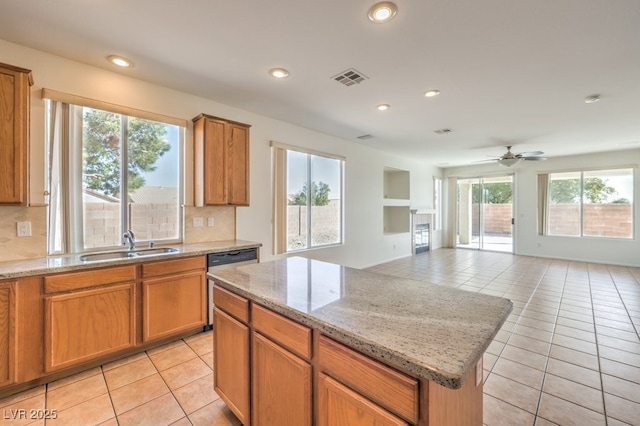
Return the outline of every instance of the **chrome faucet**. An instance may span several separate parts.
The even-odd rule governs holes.
[[[129,247],[129,251],[135,249],[135,237],[134,233],[130,230],[127,230],[123,235],[123,245],[125,245],[128,243]]]

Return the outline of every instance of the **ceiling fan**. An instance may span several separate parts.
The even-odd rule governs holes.
[[[512,146],[506,146],[507,152],[500,157],[488,161],[496,161],[501,165],[506,167],[510,167],[520,162],[521,160],[536,161],[546,160],[546,157],[542,157],[539,155],[545,154],[541,151],[536,151],[516,153],[511,152]]]

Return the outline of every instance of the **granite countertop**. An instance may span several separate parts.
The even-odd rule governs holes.
[[[117,266],[145,262],[171,259],[248,248],[261,247],[262,243],[240,240],[221,241],[193,244],[184,244],[166,245],[178,249],[175,253],[152,255],[141,257],[93,261],[80,261],[80,254],[52,256],[32,259],[0,262],[0,280],[30,276],[92,269],[113,266]],[[141,243],[138,248],[146,248]],[[164,247],[162,244],[155,247]]]
[[[219,285],[303,324],[317,329],[336,340],[389,365],[453,389],[460,388],[512,310],[512,304],[509,300],[351,268],[335,264],[297,257],[277,261],[216,269],[207,275]]]

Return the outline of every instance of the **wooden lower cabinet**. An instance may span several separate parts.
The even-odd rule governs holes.
[[[135,346],[135,312],[134,293],[135,283],[131,282],[92,289],[45,296],[45,322],[44,326],[45,348],[45,372],[50,372],[104,356]]]
[[[324,335],[320,332],[220,287],[214,286],[216,305],[214,313],[214,364],[215,390],[244,425],[268,425],[379,426],[414,425],[425,426],[482,426],[482,380],[476,381],[476,371],[481,374],[482,368],[480,364],[469,372],[461,389],[450,389],[423,378],[417,378],[386,365]]]
[[[232,411],[244,425],[250,425],[250,332],[249,327],[217,308],[214,311],[214,389]]]
[[[207,309],[206,302],[206,256],[201,255],[190,257],[116,266],[90,268],[85,270],[19,278],[0,282],[0,398],[26,389],[29,384],[55,379],[107,362],[201,331],[206,322]],[[246,364],[250,362],[247,351]]]
[[[16,314],[15,310],[16,302],[16,282],[4,282],[0,284],[0,387],[12,384],[15,380],[16,346],[16,323],[15,318]]]
[[[252,405],[253,425],[296,425],[303,426],[312,424],[312,369],[311,365],[285,349],[254,331],[252,341]]]
[[[206,322],[206,281],[202,271],[172,275],[172,276],[150,279],[144,279],[143,284],[143,342],[160,339],[180,332],[204,326]]]
[[[207,307],[206,259],[204,255],[187,258],[148,263],[142,264],[142,343],[158,340],[187,331],[203,327],[206,323]]]
[[[395,426],[408,425],[408,423],[399,418],[327,375],[320,373],[317,387],[318,413],[318,426],[325,426]]]

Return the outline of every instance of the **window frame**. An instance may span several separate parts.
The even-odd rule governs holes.
[[[299,253],[305,251],[344,245],[345,225],[345,197],[344,199],[346,157],[291,145],[271,141],[273,165],[273,184],[274,188],[273,195],[273,238],[274,254],[282,254]],[[287,217],[288,195],[287,191],[288,181],[288,150],[307,155],[307,187],[311,188],[311,177],[313,173],[311,167],[311,156],[320,157],[340,161],[340,202],[339,211],[340,215],[339,226],[339,242],[312,245],[312,232],[313,222],[310,218],[312,214],[310,207],[312,198],[307,196],[306,247],[293,250],[288,249]]]
[[[540,212],[538,222],[539,234],[550,237],[579,238],[613,239],[618,240],[635,240],[636,232],[636,222],[635,217],[636,205],[635,198],[631,202],[631,235],[627,237],[606,235],[584,235],[585,222],[584,217],[584,205],[589,203],[585,203],[585,188],[584,177],[585,173],[608,172],[622,170],[631,170],[631,175],[632,195],[635,195],[636,189],[636,181],[637,165],[622,165],[618,166],[552,171],[538,174],[538,186],[539,202],[545,203],[538,207]],[[550,224],[551,186],[552,180],[551,176],[564,173],[575,173],[579,175],[579,195],[577,204],[579,207],[579,235],[557,234],[549,234]],[[545,188],[541,188],[541,184],[545,184]]]
[[[443,215],[442,195],[443,185],[443,179],[437,176],[433,176],[433,202],[435,217],[433,227],[433,231],[442,229]]]
[[[125,127],[120,130],[123,136],[120,147],[121,153],[120,162],[122,171],[127,171],[128,157],[127,146],[128,142],[126,125],[131,118],[143,119],[177,127],[177,211],[177,234],[176,238],[153,239],[153,241],[170,244],[180,243],[184,240],[183,209],[185,192],[184,185],[185,165],[184,161],[186,140],[187,121],[163,115],[46,89],[42,90],[42,98],[46,100],[47,134],[47,160],[46,187],[50,189],[44,194],[50,197],[51,193],[53,158],[57,157],[60,176],[60,201],[62,214],[60,228],[55,232],[50,214],[47,220],[48,254],[64,254],[116,249],[122,247],[122,238],[119,238],[120,244],[85,248],[82,175],[83,171],[82,155],[83,109],[90,108],[121,115],[121,122]],[[53,131],[51,106],[54,101],[59,103],[62,108],[62,137],[58,147],[53,145]],[[119,224],[122,228],[122,234],[130,225],[130,209],[126,201],[126,197],[120,197]],[[121,173],[120,187],[127,188],[128,173]],[[62,240],[58,246],[52,240],[57,235]],[[152,239],[136,239],[138,243],[148,242]]]

